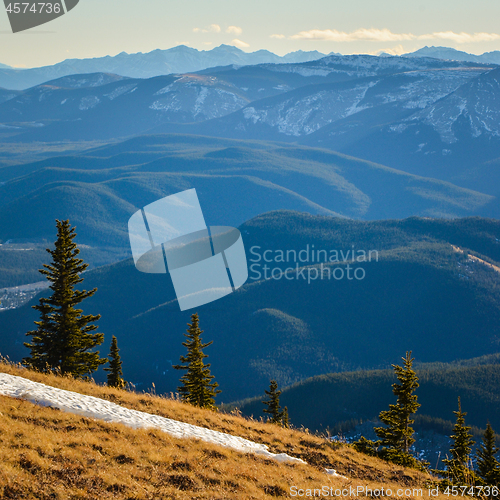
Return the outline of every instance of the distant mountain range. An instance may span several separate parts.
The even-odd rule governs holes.
[[[449,94],[471,79],[488,70],[487,65],[476,68],[473,63],[444,61],[428,58],[380,58],[372,56],[329,56],[317,61],[289,64],[262,64],[253,66],[216,68],[196,74],[162,76],[148,79],[126,79],[108,74],[75,75],[50,81],[35,87],[0,105],[0,121],[9,134],[14,134],[22,141],[48,141],[94,139],[106,139],[149,132],[177,131],[179,123],[207,122],[201,126],[185,128],[186,132],[230,137],[287,140],[305,137],[343,119],[367,109],[386,109],[388,103],[397,109],[389,116],[393,119],[408,115],[408,110],[424,108]],[[227,119],[215,123],[209,120],[229,115]],[[377,114],[386,121],[390,118],[383,112]]]
[[[69,59],[53,65],[36,68],[24,69],[13,68],[4,64],[0,64],[0,87],[16,90],[23,90],[67,75],[94,73],[112,73],[131,78],[150,78],[156,76],[196,72],[209,68],[232,65],[241,66],[265,64],[286,64],[301,63],[321,59],[327,55],[317,51],[294,51],[282,57],[264,49],[249,54],[234,46],[222,45],[208,51],[202,51],[181,45],[165,50],[158,49],[147,53],[130,54],[123,52],[115,56],[84,59]],[[406,54],[402,57],[420,57],[486,64],[500,64],[500,50],[476,55],[444,47],[425,47],[414,52]],[[331,52],[329,55],[340,55]]]
[[[92,140],[111,140],[143,134],[179,133],[226,138],[290,142],[337,151],[423,177],[438,179],[500,199],[500,170],[496,167],[500,161],[500,68],[492,64],[421,57],[330,56],[317,60],[298,63],[239,66],[232,65],[208,69],[195,73],[166,75],[143,79],[125,77],[110,73],[96,73],[65,76],[34,87],[24,92],[0,90],[0,141],[17,142],[50,142]],[[500,202],[492,202],[489,213],[482,211],[477,215],[498,216]]]
[[[69,59],[50,66],[28,69],[14,69],[4,65],[0,65],[0,87],[18,90],[23,90],[60,77],[76,74],[93,73],[113,73],[123,76],[134,78],[149,78],[162,75],[195,72],[208,68],[220,66],[236,65],[241,66],[268,63],[294,63],[320,59],[326,55],[316,51],[296,51],[281,57],[266,50],[247,53],[233,46],[223,45],[208,51],[201,51],[183,45],[164,50],[158,49],[148,53],[127,54],[123,52],[115,56],[87,59]]]
[[[431,57],[439,59],[474,62],[485,64],[500,64],[500,51],[495,51],[483,53],[482,55],[477,55],[471,54],[451,48],[443,47],[428,47],[426,46],[414,52],[405,54],[404,55],[408,57]]]

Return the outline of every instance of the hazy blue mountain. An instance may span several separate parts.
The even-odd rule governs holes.
[[[406,71],[414,71],[426,69],[440,69],[458,67],[474,67],[474,65],[466,62],[458,62],[442,61],[431,58],[416,58],[401,56],[381,57],[366,55],[338,55],[332,54],[317,60],[307,62],[296,66],[292,65],[277,65],[274,71],[296,72],[304,74],[309,73],[328,74],[340,71],[345,73],[352,78],[357,78],[369,76],[399,73]],[[488,64],[482,65],[486,68]]]
[[[340,148],[350,140],[359,140],[377,126],[411,115],[417,110],[424,109],[455,91],[464,84],[478,77],[485,69],[472,69],[465,67],[461,69],[435,68],[407,71],[398,67],[395,74],[385,75],[386,67],[381,63],[380,73],[375,69],[369,71],[372,75],[345,81],[302,86],[279,95],[252,102],[241,110],[215,122],[200,126],[198,130],[208,133],[210,129],[222,136],[230,136],[242,138],[273,138],[277,140],[295,140],[311,135],[318,130],[323,144],[333,148]],[[336,134],[331,130],[338,125],[339,130]],[[390,59],[381,59],[384,61],[395,62]],[[315,143],[320,145],[319,137]]]
[[[441,181],[420,177],[329,151],[292,145],[175,135],[137,137],[126,142],[94,149],[75,156],[60,156],[33,163],[0,168],[0,233],[0,239],[4,241],[15,238],[52,240],[55,219],[68,218],[77,225],[81,242],[94,246],[128,248],[127,224],[129,217],[138,209],[164,196],[195,187],[211,224],[237,226],[263,212],[281,209],[296,210],[313,214],[332,215],[365,219],[400,218],[416,215],[435,217],[450,217],[479,215],[495,201],[491,196],[463,189]]]
[[[349,70],[332,72],[300,71],[302,65],[298,64],[293,72],[280,70],[285,65],[231,66],[209,70],[196,74],[163,76],[147,79],[124,79],[116,75],[98,73],[86,75],[73,75],[50,81],[24,91],[17,100],[0,107],[0,124],[12,127],[24,142],[33,140],[56,141],[63,139],[102,139],[141,133],[165,123],[173,123],[176,131],[179,123],[199,122],[226,115],[245,106],[253,100],[282,94],[289,90],[319,82],[344,80],[351,77]]]
[[[474,62],[485,64],[500,64],[500,51],[487,52],[480,55],[470,54],[466,52],[457,50],[453,48],[443,47],[427,46],[411,53],[404,54],[405,57],[431,57],[439,59],[450,60]]]
[[[20,70],[0,67],[0,87],[21,90],[58,78],[74,74],[93,73],[112,73],[133,78],[150,78],[156,76],[178,73],[196,72],[211,67],[231,65],[252,65],[265,63],[302,62],[320,58],[325,56],[317,51],[305,52],[299,51],[280,57],[266,50],[248,53],[230,45],[222,45],[208,51],[200,51],[183,45],[164,50],[158,49],[148,53],[128,54],[124,52],[114,56],[86,59],[69,59],[53,65],[44,67]]]
[[[495,195],[499,192],[500,173],[497,166],[500,155],[500,89],[499,85],[500,69],[496,68],[469,80],[448,95],[425,106],[408,109],[406,116],[402,115],[397,120],[395,114],[390,115],[385,123],[379,117],[385,118],[382,112],[373,118],[371,110],[361,111],[358,115],[330,125],[309,136],[304,142],[311,145],[327,145],[334,149],[421,175],[436,177],[468,188],[475,189]]]
[[[278,62],[285,63],[297,63],[306,62],[319,59],[325,57],[325,54],[317,51],[305,51],[299,50],[287,54]],[[332,52],[328,55],[340,55],[342,54]]]
[[[394,70],[399,58],[367,58],[361,58],[360,69],[355,74],[364,76],[344,81],[309,85],[289,90],[283,94],[253,101],[240,110],[221,118],[184,129],[197,133],[230,137],[295,141],[317,147],[325,147],[420,175],[439,178],[461,186],[495,195],[499,193],[500,172],[497,167],[500,156],[500,132],[498,128],[500,108],[499,69],[467,62],[444,61],[412,58],[419,61],[431,61],[443,67],[407,70],[407,65]],[[338,58],[330,57],[300,66],[302,72],[307,65],[319,70],[319,65]],[[154,131],[173,131],[172,124],[163,124]],[[374,60],[380,61],[378,71]],[[394,73],[386,74],[392,66]]]
[[[0,107],[0,122],[7,126],[14,126],[18,132],[32,131],[29,137],[21,137],[26,141],[33,140],[35,134],[39,140],[50,141],[65,139],[83,140],[87,138],[101,139],[138,134],[165,122],[185,122],[204,121],[225,115],[241,108],[249,102],[244,92],[229,83],[211,76],[198,75],[164,76],[147,79],[124,79],[115,75],[91,74],[66,77],[37,86],[20,94],[16,100],[4,102]],[[35,122],[37,127],[33,132]]]
[[[140,274],[130,260],[89,272],[85,277],[85,288],[98,287],[98,293],[84,304],[87,312],[102,314],[99,331],[105,332],[107,346],[113,333],[119,339],[126,377],[144,390],[154,381],[157,391],[171,391],[177,388],[179,373],[171,369],[182,352],[183,333],[192,312],[199,312],[205,341],[215,341],[207,351],[212,370],[223,391],[221,400],[226,402],[262,393],[273,377],[283,386],[320,374],[363,368],[387,368],[409,349],[420,362],[449,362],[498,352],[500,329],[500,273],[468,257],[467,251],[498,265],[500,254],[498,221],[475,218],[448,220],[412,218],[404,220],[365,222],[278,210],[255,218],[240,226],[249,261],[250,281],[234,294],[191,311],[180,312],[169,276]],[[16,360],[23,355],[22,341],[37,314],[28,306],[1,313],[0,352]],[[327,268],[363,268],[366,277],[362,280],[325,278],[307,281],[308,273],[325,257],[312,257],[312,250],[344,252],[348,262],[327,264]],[[263,279],[263,260],[256,262],[266,249],[269,269],[306,266],[303,275],[291,273],[292,279]],[[347,252],[354,250],[378,250],[378,261],[352,263]],[[296,252],[296,257],[287,254],[288,262],[272,257],[279,250]],[[462,248],[466,253],[455,252],[452,245]]]
[[[112,77],[95,75],[87,82],[69,90],[67,80],[55,80],[28,90],[17,100],[0,105],[0,123],[15,128],[19,140],[26,142],[95,139],[105,139],[149,132],[184,132],[232,137],[289,139],[308,135],[330,124],[368,108],[374,108],[386,104],[397,112],[389,117],[380,115],[383,123],[408,115],[408,110],[424,107],[447,95],[459,86],[489,67],[471,68],[472,63],[460,63],[460,70],[455,62],[421,58],[380,58],[373,56],[329,56],[317,61],[292,64],[270,64],[251,66],[214,68],[197,74],[175,75],[151,78],[146,80],[130,79],[125,82],[114,81],[97,87],[93,79],[104,83]],[[201,127],[178,125],[205,122]],[[75,75],[75,81],[86,82],[83,75]],[[208,121],[228,115],[228,120]],[[230,115],[241,109],[240,114]]]
[[[19,91],[14,91],[1,88],[0,89],[0,104],[15,97],[19,95]]]
[[[80,74],[70,75],[46,82],[41,86],[46,87],[51,87],[54,89],[74,89],[90,87],[98,87],[128,79],[119,75],[108,73],[91,73],[87,74]]]

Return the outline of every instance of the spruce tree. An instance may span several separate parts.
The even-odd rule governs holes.
[[[120,388],[124,388],[126,384],[125,380],[123,378],[122,363],[117,342],[117,338],[113,335],[110,349],[109,360],[109,367],[103,369],[108,372],[107,379],[107,385],[111,387]]]
[[[496,438],[495,433],[488,421],[486,430],[484,434],[483,441],[476,453],[477,461],[477,469],[479,477],[480,477],[485,485],[493,486],[500,484],[500,463],[497,457],[499,450],[496,446]]]
[[[56,326],[53,320],[52,314],[55,309],[48,303],[49,299],[45,298],[40,298],[38,306],[33,306],[40,314],[40,320],[34,322],[37,327],[37,330],[29,332],[25,335],[33,335],[32,344],[24,343],[25,346],[31,348],[31,357],[23,358],[23,363],[28,366],[39,371],[46,371],[57,370],[60,364],[58,353],[58,349],[56,349]]]
[[[101,315],[82,315],[83,311],[74,307],[95,294],[96,289],[88,291],[75,290],[75,286],[83,281],[81,274],[89,267],[78,256],[80,252],[74,240],[76,236],[75,228],[70,226],[69,220],[62,221],[56,220],[58,232],[54,250],[46,249],[52,257],[52,263],[39,270],[51,284],[52,294],[50,298],[43,298],[33,308],[40,312],[40,321],[35,322],[38,329],[25,334],[32,337],[31,343],[24,343],[31,351],[31,356],[22,359],[25,365],[44,371],[59,371],[63,374],[70,374],[76,377],[81,377],[95,371],[108,360],[99,358],[99,353],[91,350],[103,343],[104,335],[99,333],[90,333],[97,329],[97,325],[91,324],[99,319]]]
[[[451,480],[458,484],[465,485],[472,484],[475,478],[473,472],[469,467],[471,451],[474,444],[470,431],[471,427],[465,425],[465,417],[467,413],[462,411],[460,397],[458,399],[458,411],[453,412],[457,418],[454,427],[454,434],[450,436],[453,442],[450,450],[451,458],[442,460],[446,466],[448,474]]]
[[[403,360],[403,366],[392,365],[399,382],[392,385],[393,393],[398,398],[396,404],[389,405],[389,410],[380,412],[379,419],[388,427],[380,427],[373,429],[380,439],[378,444],[384,448],[391,454],[400,454],[409,455],[411,445],[415,442],[414,436],[414,430],[411,426],[415,421],[411,418],[421,405],[417,401],[417,396],[413,393],[419,386],[418,377],[412,367],[414,359],[411,356],[411,351],[406,353],[406,357]]]
[[[282,392],[278,388],[278,383],[274,380],[270,380],[270,387],[269,391],[265,390],[265,393],[269,396],[269,400],[261,402],[268,407],[262,411],[270,415],[269,422],[281,425],[284,413],[281,409],[279,398]]]
[[[217,389],[218,384],[213,381],[214,377],[210,372],[210,364],[205,364],[204,359],[208,357],[202,350],[209,346],[214,342],[203,343],[201,337],[202,331],[199,327],[199,318],[197,312],[190,317],[192,322],[184,335],[187,339],[182,345],[187,348],[187,355],[180,358],[181,363],[187,363],[187,365],[175,365],[174,369],[185,370],[186,374],[182,376],[180,380],[182,384],[178,389],[180,395],[183,400],[201,408],[215,409],[215,396],[222,391]]]

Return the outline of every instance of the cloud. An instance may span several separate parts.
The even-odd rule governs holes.
[[[322,40],[338,42],[346,42],[363,40],[368,41],[377,41],[384,42],[410,40],[416,38],[411,34],[396,34],[387,29],[359,29],[350,33],[342,32],[335,30],[320,30],[314,29],[307,31],[302,31],[297,34],[290,37],[292,39],[315,40]]]
[[[226,33],[238,35],[242,34],[243,31],[241,27],[235,26],[230,26],[226,29]]]
[[[471,34],[463,32],[457,33],[450,31],[429,33],[431,34],[416,35],[409,33],[394,33],[387,29],[366,29],[362,28],[349,33],[335,30],[321,30],[315,29],[306,31],[302,31],[290,37],[291,39],[310,40],[317,40],[339,42],[368,41],[379,42],[388,42],[418,40],[449,40],[459,44],[500,40],[500,34],[492,33],[477,33]],[[272,35],[272,37],[281,37]]]
[[[219,33],[221,32],[221,28],[219,25],[215,24],[211,24],[211,25],[205,28],[197,28],[199,27],[193,28],[193,32],[198,33],[207,33],[211,32],[215,33]]]
[[[282,39],[286,38],[285,35],[281,34],[280,34],[273,34],[269,36],[271,37],[269,38]]]
[[[446,40],[450,40],[459,43],[467,43],[482,42],[495,41],[500,40],[500,34],[492,33],[477,33],[471,34],[463,32],[459,33],[455,33],[451,31],[445,32],[437,32],[427,35],[422,35],[417,38],[421,39]]]
[[[245,42],[242,41],[238,39],[233,39],[231,43],[235,46],[239,48],[247,48],[251,46]]]

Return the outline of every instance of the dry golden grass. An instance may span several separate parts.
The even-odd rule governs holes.
[[[304,459],[308,464],[284,464],[251,454],[244,454],[219,446],[192,439],[176,439],[158,430],[136,430],[35,405],[28,402],[0,396],[0,493],[3,499],[220,499],[261,499],[273,497],[290,497],[291,486],[306,489],[364,487],[398,489],[421,488],[427,498],[426,484],[432,476],[384,462],[358,453],[347,445],[338,445],[303,431],[283,429],[273,425],[193,407],[171,399],[123,391],[73,379],[29,371],[6,363],[0,363],[0,371],[56,387],[110,400],[129,408],[147,412],[236,435],[268,445],[271,451],[282,452]],[[325,474],[324,468],[333,468],[349,478],[345,480]]]

